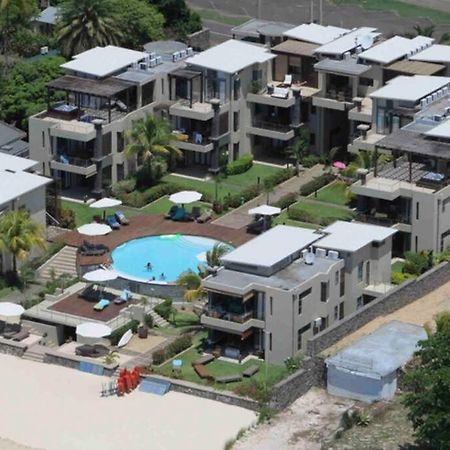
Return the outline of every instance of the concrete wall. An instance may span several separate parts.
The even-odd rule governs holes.
[[[450,264],[445,262],[428,271],[416,279],[407,281],[393,290],[389,293],[375,300],[352,314],[337,324],[309,339],[307,346],[307,354],[311,356],[316,355],[379,316],[391,313],[429,293],[450,280]]]
[[[53,343],[59,345],[63,343],[64,336],[63,329],[63,325],[51,325],[33,321],[26,320],[22,320],[22,323],[24,326],[32,328],[43,335],[46,334],[47,336],[41,339],[47,343]]]

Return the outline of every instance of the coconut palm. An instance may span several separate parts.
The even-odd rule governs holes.
[[[114,3],[110,0],[65,0],[61,5],[61,17],[58,25],[57,36],[60,46],[61,54],[67,58],[97,46],[118,45],[122,38],[119,23],[112,11],[114,11]]]
[[[382,153],[361,150],[360,152],[359,150],[356,164],[362,168],[369,169],[373,167],[377,164],[381,164],[390,161],[389,155]]]
[[[114,351],[110,351],[107,355],[104,356],[103,361],[104,364],[109,365],[114,364],[119,360],[120,356],[118,352],[113,350]]]
[[[125,154],[128,159],[135,158],[142,159],[144,165],[150,169],[155,156],[164,157],[166,160],[171,161],[182,157],[182,152],[173,144],[176,139],[171,132],[171,127],[167,120],[158,118],[148,115],[145,118],[135,121],[132,127],[128,132],[126,136],[128,143],[125,149]],[[151,176],[152,170],[148,170],[149,175]]]
[[[204,296],[205,292],[201,285],[201,277],[190,269],[180,274],[177,280],[177,285],[186,288],[184,299],[189,302],[200,299]]]
[[[299,136],[295,139],[293,144],[287,148],[286,152],[287,156],[291,158],[295,161],[296,175],[299,176],[299,167],[300,163],[307,153],[309,146],[310,142],[310,138],[308,130],[304,129]]]
[[[43,227],[31,219],[28,212],[24,209],[15,210],[7,212],[0,220],[0,251],[11,253],[13,260],[13,272],[17,275],[17,260],[24,260],[33,248],[45,248],[46,244],[44,237]]]
[[[210,251],[209,249],[206,253],[206,260],[209,267],[212,267],[219,266],[221,257],[223,256],[230,251],[230,247],[227,245],[223,243],[216,243]]]

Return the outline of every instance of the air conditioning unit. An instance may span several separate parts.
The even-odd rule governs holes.
[[[450,107],[446,107],[445,110],[445,114],[450,114]]]
[[[132,69],[137,69],[139,68],[139,64],[137,62],[133,62],[132,67]]]
[[[180,58],[184,58],[187,57],[187,50],[184,50],[180,51]]]
[[[428,95],[426,98],[428,104],[431,104],[432,102],[432,95]]]
[[[156,64],[158,65],[162,63],[162,57],[160,56],[156,56],[155,61],[156,59]]]
[[[439,114],[436,114],[432,116],[433,121],[438,122],[442,121],[443,120],[443,116]]]
[[[313,323],[315,328],[320,328],[323,319],[320,317],[315,319],[314,319]]]
[[[154,59],[150,59],[149,64],[150,69],[151,67],[155,67],[157,65],[156,60],[156,58],[152,58]]]
[[[308,251],[307,249],[303,249],[301,253],[301,256],[304,260],[305,258],[305,257],[308,252]]]
[[[153,59],[156,58],[156,52],[150,52],[149,55],[149,59]]]
[[[194,52],[192,47],[188,47],[187,50],[187,55],[189,56],[193,55]]]
[[[421,99],[420,104],[421,109],[425,108],[427,104],[427,103],[426,99]]]
[[[326,256],[326,250],[321,248],[317,248],[315,253],[316,255],[316,257],[325,258]]]
[[[339,258],[339,252],[333,250],[329,250],[328,253],[328,255],[329,259],[336,260],[340,259]]]
[[[148,68],[148,63],[146,62],[140,62],[139,65],[139,69],[142,70],[147,70]]]
[[[40,53],[41,55],[45,55],[48,54],[49,50],[48,46],[44,46],[40,48]]]

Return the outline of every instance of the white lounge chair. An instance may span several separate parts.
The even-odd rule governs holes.
[[[273,92],[271,95],[272,97],[285,99],[288,98],[289,92],[289,88],[275,87]]]
[[[293,78],[291,74],[286,74],[283,82],[283,85],[287,86],[291,86],[292,84],[292,78]]]

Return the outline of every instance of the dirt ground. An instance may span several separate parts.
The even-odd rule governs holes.
[[[336,429],[339,425],[341,417],[344,411],[353,406],[354,401],[328,395],[324,389],[312,388],[308,393],[298,399],[288,408],[277,415],[271,422],[257,427],[244,436],[233,446],[233,450],[319,450],[321,446],[321,441]]]
[[[342,339],[334,345],[324,350],[323,355],[328,356],[333,354],[352,343],[363,336],[371,333],[377,329],[382,325],[387,323],[393,320],[397,320],[411,323],[419,325],[423,325],[427,322],[432,321],[437,313],[450,310],[450,281],[427,295],[404,307],[390,314],[378,317],[356,331]]]

